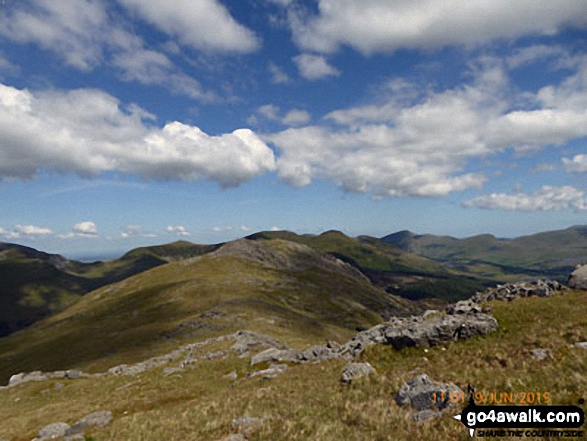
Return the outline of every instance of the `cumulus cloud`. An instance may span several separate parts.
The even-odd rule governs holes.
[[[264,136],[265,140],[274,144],[280,152],[277,162],[279,176],[292,186],[305,186],[317,178],[329,179],[347,191],[370,192],[375,196],[412,196],[437,197],[471,188],[480,188],[487,179],[484,173],[466,170],[472,160],[490,156],[509,148],[527,152],[546,147],[559,145],[587,135],[587,71],[585,64],[578,64],[574,73],[557,86],[544,87],[534,94],[524,93],[523,99],[532,105],[526,110],[519,108],[520,96],[510,84],[503,61],[487,58],[472,66],[470,82],[445,91],[437,91],[412,85],[402,80],[389,83],[390,94],[378,98],[377,103],[346,109],[338,109],[325,116],[326,124],[289,129]],[[567,159],[567,167],[573,168]]]
[[[76,233],[86,236],[94,236],[98,234],[98,232],[97,227],[95,223],[91,221],[85,221],[74,225],[73,230]]]
[[[162,31],[171,36],[178,39],[180,43],[200,50],[247,53],[257,50],[260,46],[260,41],[254,32],[239,23],[232,17],[227,9],[217,0],[171,0],[163,2],[154,0],[118,0],[121,4],[135,12]]]
[[[65,234],[59,235],[59,238],[63,239],[82,238],[98,238],[98,231],[97,227],[95,223],[91,221],[84,221],[74,225],[71,231]]]
[[[521,36],[538,34],[551,35],[566,27],[584,27],[587,23],[587,4],[582,0],[568,0],[556,3],[549,0],[520,0],[514,3],[508,0],[445,0],[441,2],[434,0],[389,1],[385,0],[366,0],[359,2],[352,0],[318,0],[318,13],[300,12],[300,8],[290,8],[289,21],[296,44],[304,50],[326,53],[335,51],[342,45],[350,46],[366,55],[378,52],[389,53],[401,48],[418,48],[427,49],[456,44],[475,44],[502,38],[516,38]]]
[[[146,48],[143,39],[130,32],[110,16],[105,2],[93,0],[61,0],[57,2],[49,0],[30,0],[16,3],[11,8],[0,11],[0,35],[20,43],[34,43],[57,54],[69,65],[83,71],[89,71],[100,65],[109,64],[118,70],[121,78],[126,81],[137,81],[144,84],[167,87],[174,93],[205,101],[209,101],[216,98],[213,93],[203,90],[199,82],[184,73],[163,54]]]
[[[562,161],[567,172],[576,173],[587,173],[587,154],[575,155],[572,159],[567,158],[563,158]]]
[[[169,226],[165,229],[168,233],[178,235],[176,236],[181,236],[185,237],[190,236],[190,234],[184,226]]]
[[[6,237],[10,239],[17,239],[25,237],[30,239],[41,236],[50,236],[56,234],[49,228],[44,227],[40,227],[33,225],[15,225],[12,231],[6,233]]]
[[[189,180],[205,179],[218,182],[225,187],[236,186],[275,168],[273,152],[251,130],[243,129],[217,136],[209,136],[196,127],[172,121],[162,128],[147,127],[142,120],[152,116],[135,105],[122,109],[117,99],[103,92],[86,89],[63,92],[32,93],[0,84],[0,178],[33,178],[39,169],[92,175],[115,170],[149,179],[164,180],[168,179]]]
[[[585,197],[585,192],[576,188],[569,186],[558,187],[548,186],[543,186],[538,190],[530,194],[520,193],[509,194],[501,193],[494,193],[489,195],[485,195],[470,199],[464,202],[464,207],[473,207],[487,209],[496,209],[512,211],[523,211],[527,212],[540,211],[558,211],[571,208],[576,211],[583,211],[587,210],[587,200]]]
[[[240,227],[240,231],[244,232],[246,233],[251,231],[251,228],[243,225],[243,226]]]
[[[297,65],[300,75],[306,79],[313,81],[330,76],[340,76],[340,71],[328,64],[324,56],[309,54],[301,54],[292,58],[296,65]]]

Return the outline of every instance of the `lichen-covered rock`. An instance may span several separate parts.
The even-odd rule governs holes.
[[[580,289],[587,290],[587,265],[583,265],[581,266],[577,266],[575,270],[570,274],[567,284],[569,288],[576,289]]]
[[[251,365],[254,365],[265,362],[290,362],[295,363],[299,362],[303,360],[303,352],[293,349],[282,349],[270,348],[257,354],[251,358]]]
[[[341,375],[341,383],[350,383],[354,380],[371,375],[376,373],[375,369],[371,365],[370,363],[348,363],[344,368]]]
[[[235,336],[235,343],[232,345],[231,349],[241,354],[251,350],[258,350],[261,348],[273,347],[274,348],[283,349],[284,345],[274,338],[251,331],[238,331]]]
[[[70,427],[66,430],[65,435],[68,436],[73,435],[84,432],[88,428],[93,426],[100,427],[104,427],[109,424],[112,420],[112,413],[109,411],[98,411],[85,416]]]
[[[60,422],[56,423],[50,424],[41,429],[38,433],[38,441],[42,440],[46,440],[53,439],[65,436],[66,432],[70,427],[68,424]]]
[[[463,391],[459,387],[452,383],[448,382],[444,383],[431,380],[426,374],[422,374],[408,381],[401,386],[395,397],[396,403],[400,406],[408,406],[417,411],[429,410],[438,411],[442,411],[450,406],[454,406],[463,395]],[[451,396],[458,398],[455,400],[451,400]]]

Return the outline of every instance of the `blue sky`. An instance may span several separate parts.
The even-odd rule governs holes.
[[[484,233],[511,237],[587,223],[587,3],[583,0],[489,0],[393,0],[168,0],[2,0],[0,10],[0,239],[70,256],[97,255],[181,239],[202,243],[222,242],[261,230],[284,229],[310,234],[336,228],[348,234],[382,236],[402,229],[461,237]]]

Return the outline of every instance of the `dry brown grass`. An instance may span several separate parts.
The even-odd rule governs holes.
[[[398,352],[384,346],[371,347],[361,357],[372,363],[378,372],[376,376],[345,386],[339,380],[344,361],[331,361],[318,364],[296,365],[275,379],[243,378],[251,369],[248,360],[232,357],[222,360],[203,361],[178,374],[163,376],[161,368],[133,377],[108,377],[61,382],[65,387],[56,391],[54,381],[28,384],[0,391],[0,406],[2,413],[0,436],[13,441],[30,440],[43,425],[59,421],[72,423],[87,413],[98,410],[112,410],[114,418],[110,426],[91,432],[96,440],[178,440],[215,440],[234,432],[231,421],[244,415],[267,418],[261,426],[249,435],[254,440],[470,440],[463,426],[451,418],[455,411],[440,419],[420,424],[410,422],[408,411],[397,406],[393,398],[403,381],[423,372],[435,380],[452,381],[466,389],[468,383],[483,391],[549,392],[554,404],[576,404],[579,397],[587,398],[587,351],[571,347],[574,342],[587,340],[587,292],[575,292],[547,299],[529,298],[507,303],[495,302],[492,306],[501,326],[498,331],[488,336],[428,349],[411,349]],[[538,347],[550,348],[554,357],[540,362],[531,357],[530,350]],[[240,378],[235,382],[222,376],[235,369]]]

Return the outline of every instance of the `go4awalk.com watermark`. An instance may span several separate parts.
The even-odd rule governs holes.
[[[475,401],[475,394],[473,389],[469,388],[470,396],[468,404],[459,415],[453,417],[458,420],[468,429],[471,437],[507,437],[580,438],[584,436],[583,426],[585,422],[585,416],[582,408],[574,405],[477,405]],[[580,400],[580,404],[584,404],[584,400]]]

